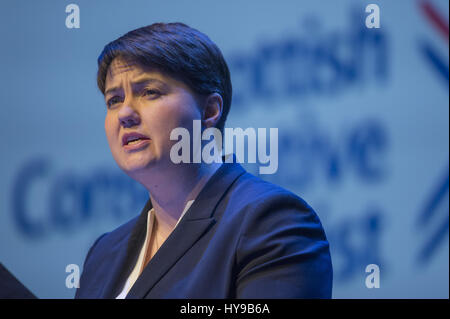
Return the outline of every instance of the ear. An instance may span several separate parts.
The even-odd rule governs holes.
[[[202,122],[205,128],[215,127],[221,117],[223,108],[223,100],[220,94],[216,93],[212,93],[206,98],[205,103],[203,114]]]

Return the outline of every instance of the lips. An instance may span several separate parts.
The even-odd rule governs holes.
[[[150,140],[150,138],[144,135],[137,132],[129,132],[131,133],[127,133],[122,136],[122,146],[128,146],[135,145],[139,144],[144,141]]]

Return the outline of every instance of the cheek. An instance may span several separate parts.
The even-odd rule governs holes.
[[[189,98],[181,98],[174,101],[171,108],[166,108],[164,118],[170,120],[166,122],[170,128],[173,129],[177,127],[183,127],[189,130],[191,129],[193,124],[193,120],[197,120],[201,119],[201,113],[197,105],[194,101]]]
[[[194,118],[194,114],[182,106],[178,104],[167,104],[157,109],[154,107],[152,114],[147,114],[147,125],[152,132],[158,136],[168,138],[172,130],[178,127],[184,127],[189,129],[192,125],[192,121]]]
[[[104,129],[105,127],[105,132],[107,139],[110,144],[110,146],[112,146],[111,142],[112,142],[115,136],[116,135],[114,135],[116,131],[113,124],[114,123],[111,117],[107,115],[105,118]]]

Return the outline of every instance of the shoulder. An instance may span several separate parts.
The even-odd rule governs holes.
[[[230,210],[230,215],[240,223],[234,223],[238,227],[233,230],[239,237],[236,249],[237,292],[239,297],[265,297],[269,296],[279,298],[331,298],[332,276],[332,267],[328,241],[318,216],[311,206],[299,196],[279,186],[262,180],[246,172],[236,182],[230,190],[228,205],[233,205],[236,210]]]
[[[251,174],[246,172],[237,179],[230,189],[228,196],[230,205],[236,206],[236,208],[254,212],[293,211],[302,212],[305,214],[311,214],[311,217],[317,218],[316,222],[319,222],[317,215],[312,208],[304,199],[290,191],[280,186],[263,180]]]
[[[257,236],[272,233],[276,230],[282,233],[287,229],[295,229],[294,233],[298,236],[320,241],[324,244],[328,244],[322,224],[316,212],[303,198],[286,189],[274,184],[261,179],[248,173],[244,173],[236,180],[230,188],[225,199],[226,205],[226,209],[225,218],[239,221],[233,224],[239,224],[239,232],[240,236]]]

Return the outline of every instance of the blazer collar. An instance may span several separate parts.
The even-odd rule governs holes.
[[[147,265],[129,292],[126,298],[143,298],[154,286],[170,269],[194,244],[215,222],[214,213],[218,204],[228,189],[237,178],[246,172],[239,163],[225,163],[225,161],[208,181],[182,219]],[[115,274],[117,279],[111,286],[112,298],[119,294],[126,279],[136,262],[138,254],[145,238],[146,231],[147,213],[153,207],[149,198],[141,213],[132,232],[128,242],[127,253],[122,255],[123,260],[121,269]],[[233,155],[233,162],[235,162],[235,158]]]
[[[137,219],[133,228],[130,234],[126,236],[118,243],[113,248],[117,256],[113,261],[111,265],[111,272],[108,277],[101,293],[101,298],[108,298],[112,299],[117,297],[123,288],[123,286],[136,263],[146,235],[147,215],[148,211],[152,208],[151,202],[149,199]]]

